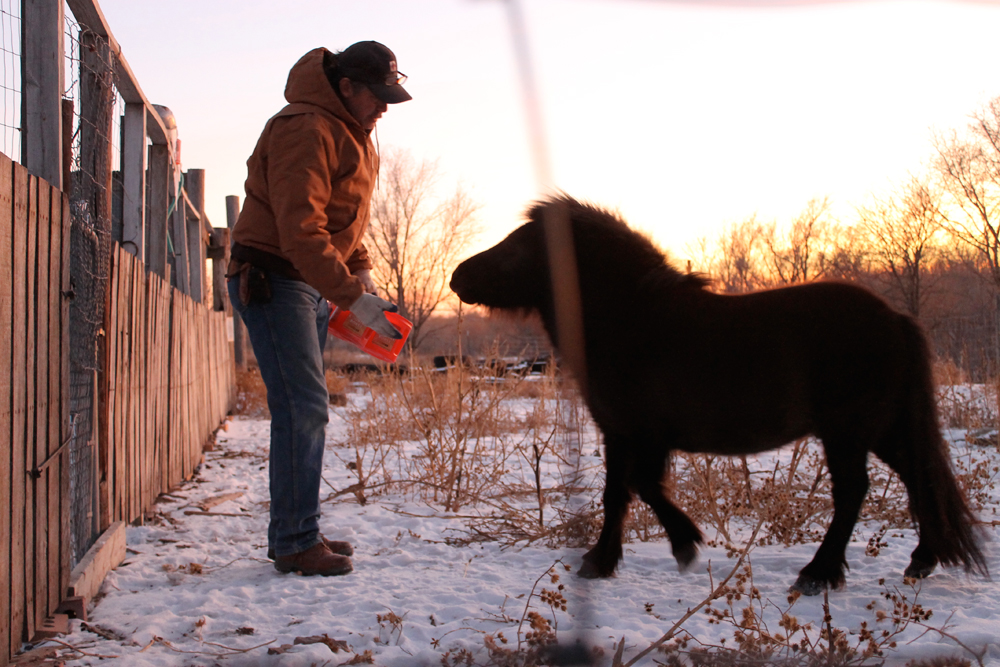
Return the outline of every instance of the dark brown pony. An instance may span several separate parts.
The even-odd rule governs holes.
[[[578,267],[585,346],[587,403],[604,436],[607,454],[603,528],[596,545],[585,554],[580,576],[611,577],[622,557],[622,525],[633,493],[650,506],[665,529],[681,570],[692,564],[703,535],[687,515],[665,496],[664,485],[672,450],[738,455],[771,450],[809,434],[821,438],[833,484],[834,517],[812,561],[802,569],[793,588],[811,595],[844,584],[845,551],[868,489],[867,454],[873,452],[894,470],[906,486],[920,539],[904,575],[924,578],[940,563],[987,573],[974,518],[955,479],[937,420],[927,344],[917,324],[862,288],[842,283],[820,282],[742,295],[718,295],[707,290],[704,279],[676,271],[654,245],[612,214],[564,196],[536,204],[529,212],[529,221],[497,245],[463,262],[452,275],[451,287],[464,302],[501,310],[538,313],[558,350],[543,221],[553,211],[570,219]]]

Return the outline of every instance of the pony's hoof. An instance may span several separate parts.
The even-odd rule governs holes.
[[[933,563],[929,563],[915,559],[912,559],[910,563],[904,571],[904,577],[918,579],[927,578],[934,570],[937,564]]]
[[[683,573],[689,570],[697,559],[698,550],[696,544],[691,544],[685,545],[673,550],[673,554],[677,563],[678,571]]]
[[[806,596],[814,596],[819,594],[826,590],[827,586],[826,582],[814,578],[809,576],[800,574],[795,583],[790,587],[789,592],[797,592]]]
[[[607,578],[613,576],[613,573],[606,574],[602,574],[596,564],[590,560],[585,559],[576,574],[580,577],[587,579],[592,579]]]

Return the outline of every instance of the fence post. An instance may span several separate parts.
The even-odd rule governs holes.
[[[204,169],[189,169],[185,176],[185,188],[192,205],[194,215],[189,215],[187,219],[188,250],[190,277],[190,295],[196,302],[205,303],[206,248],[207,244],[204,232],[204,221],[206,217],[204,211],[205,197],[204,193],[205,173]]]
[[[23,0],[22,8],[23,42],[23,93],[24,113],[22,125],[22,162],[32,174],[44,179],[57,188],[63,190],[62,96],[64,89],[64,3],[60,0]]]
[[[183,194],[182,188],[176,185],[173,194],[174,209],[170,219],[170,224],[172,247],[172,252],[170,256],[172,260],[172,283],[180,292],[190,295],[190,275],[188,267],[188,247],[186,217],[186,204]]]
[[[234,360],[236,369],[240,371],[247,371],[247,348],[248,342],[246,328],[239,314],[234,309],[233,314]],[[240,208],[239,197],[234,195],[226,196],[227,224],[231,232],[239,216]]]
[[[81,136],[81,172],[89,177],[80,179],[80,199],[96,236],[97,255],[92,266],[98,281],[97,306],[103,309],[104,332],[109,331],[109,314],[107,306],[110,292],[109,263],[111,240],[112,192],[112,173],[111,169],[114,95],[112,86],[113,74],[111,55],[107,40],[89,31],[83,31],[80,36],[81,66],[80,76],[81,90],[80,132]],[[110,450],[107,353],[108,343],[106,334],[97,339],[98,393],[95,401],[101,484],[101,529],[111,524],[111,508],[110,487],[108,483]]]
[[[123,144],[121,150],[121,165],[123,188],[122,225],[122,245],[124,249],[141,259],[145,259],[145,219],[146,207],[145,203],[146,189],[146,112],[145,105],[140,103],[126,103],[123,121]]]
[[[162,278],[166,278],[167,254],[167,216],[169,207],[170,165],[169,147],[164,144],[154,144],[149,147],[148,202],[146,227],[147,245],[146,263],[149,270]]]

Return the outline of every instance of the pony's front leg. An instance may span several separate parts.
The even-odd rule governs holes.
[[[686,514],[667,498],[664,488],[665,475],[668,465],[666,457],[654,457],[644,461],[640,460],[637,466],[636,475],[637,488],[640,499],[649,505],[666,531],[671,543],[672,552],[677,562],[679,571],[686,571],[696,560],[699,546],[703,541],[703,536],[700,530]]]
[[[846,549],[868,490],[869,482],[867,474],[865,449],[852,448],[851,442],[826,437],[823,442],[832,483],[834,514],[826,534],[813,559],[801,571],[791,590],[807,595],[816,595],[827,589],[839,589],[845,584]]]
[[[613,575],[622,556],[622,536],[624,519],[632,496],[626,482],[627,472],[623,455],[613,443],[613,439],[606,437],[606,483],[603,495],[604,513],[604,522],[597,544],[583,556],[583,562],[577,573],[580,577],[590,578],[609,577]]]

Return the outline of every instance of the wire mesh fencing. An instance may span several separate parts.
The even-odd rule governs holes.
[[[97,484],[96,378],[101,364],[106,300],[110,270],[114,220],[121,220],[120,171],[121,120],[124,104],[113,82],[114,62],[107,40],[82,29],[67,6],[65,13],[65,99],[73,102],[70,180],[63,185],[70,198],[71,224],[70,255],[71,284],[74,296],[70,309],[70,417],[73,428],[70,455],[71,460],[70,509],[73,561],[80,560],[99,535]]]
[[[21,58],[21,0],[0,0],[0,56],[2,60],[0,72],[0,93],[2,108],[0,112],[0,151],[15,160],[19,160],[21,156],[21,117],[22,113]]]

